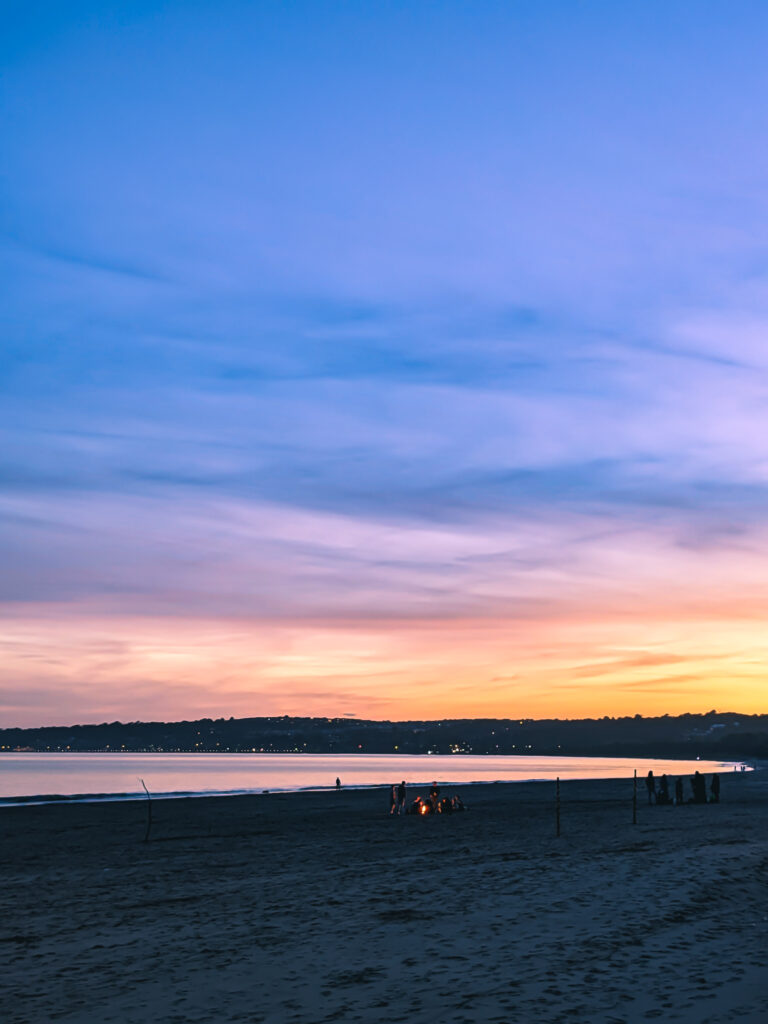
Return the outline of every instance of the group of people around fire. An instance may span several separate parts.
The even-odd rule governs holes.
[[[393,784],[390,789],[389,800],[389,815],[415,814],[419,815],[438,814],[448,814],[465,811],[466,807],[459,795],[441,797],[441,791],[436,782],[432,783],[428,796],[424,798],[417,794],[409,804],[405,780],[398,784]]]
[[[720,802],[720,777],[716,772],[711,776],[708,798],[706,777],[697,770],[690,778],[691,795],[686,801],[683,780],[680,776],[674,782],[674,798],[670,791],[669,777],[664,773],[658,780],[651,769],[645,778],[649,805],[680,805],[686,803],[703,804]],[[407,814],[427,815],[440,813],[447,814],[466,811],[466,806],[459,794],[441,797],[441,789],[434,781],[426,798],[417,794],[409,804],[406,783],[403,779],[399,784],[392,784],[389,791],[389,812],[391,816]],[[341,780],[336,778],[336,790],[341,790]]]
[[[674,783],[674,799],[670,793],[669,780],[666,774],[662,775],[658,782],[651,769],[646,778],[646,784],[649,805],[680,805],[686,803],[704,804],[708,803],[719,803],[720,793],[720,778],[718,774],[713,774],[710,783],[710,798],[707,797],[706,777],[698,771],[690,778],[691,795],[686,801],[685,797],[683,779],[679,776]]]

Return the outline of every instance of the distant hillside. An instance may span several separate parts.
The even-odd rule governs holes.
[[[768,715],[745,715],[713,712],[648,718],[642,716],[577,720],[481,719],[391,722],[344,719],[280,717],[203,719],[196,721],[111,723],[25,729],[0,729],[0,749],[44,751],[146,751],[364,753],[430,753],[607,755],[744,759],[768,757]]]

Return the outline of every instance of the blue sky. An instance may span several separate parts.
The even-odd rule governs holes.
[[[763,608],[768,446],[766,427],[768,8],[748,3],[165,3],[4,5],[1,54],[0,271],[5,288],[1,316],[0,599],[15,630],[5,649],[10,685],[2,714],[9,722],[117,713],[138,718],[157,688],[182,686],[162,709],[298,710],[399,715],[442,677],[444,705],[472,710],[437,662],[425,673],[399,641],[422,621],[520,623],[535,615],[543,631],[594,603],[594,624],[626,600],[645,623],[672,588],[679,627],[662,640],[672,665],[689,642],[689,608],[708,598],[718,606],[706,629],[749,677],[743,700],[754,705],[755,638],[733,649],[732,631]],[[213,667],[189,689],[121,647],[119,683],[100,676],[108,703],[72,681],[93,668],[109,630],[152,637],[198,663],[188,630],[224,630],[238,650],[269,647],[268,665]],[[343,642],[331,663],[291,673],[275,622],[301,645],[303,623]],[[352,691],[361,621],[389,633],[369,655],[389,676]],[[531,707],[531,668],[499,694],[473,662],[498,714]],[[558,658],[546,681],[554,714],[570,648],[558,640],[528,653],[530,666]],[[594,658],[645,647],[648,638],[605,639],[595,625]],[[669,700],[696,705],[699,691],[672,676]],[[584,709],[606,698],[585,682]]]

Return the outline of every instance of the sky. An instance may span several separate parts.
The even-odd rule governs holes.
[[[768,6],[758,2],[300,2],[4,2],[0,22],[0,726],[289,714],[397,719],[459,717],[572,717],[719,710],[768,713],[768,162]]]

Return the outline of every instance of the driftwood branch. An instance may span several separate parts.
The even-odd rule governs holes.
[[[150,793],[143,779],[139,779],[147,796],[147,820],[145,836],[143,841],[148,842],[153,821],[152,812],[152,801]]]

